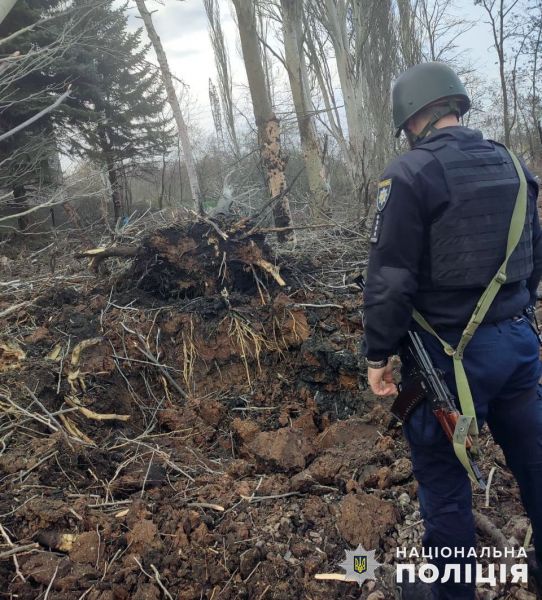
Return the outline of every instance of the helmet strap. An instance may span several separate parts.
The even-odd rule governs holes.
[[[405,133],[412,149],[414,147],[424,139],[430,135],[438,132],[438,130],[435,126],[438,121],[449,114],[456,114],[458,118],[460,118],[461,112],[458,102],[454,99],[450,99],[446,106],[436,106],[431,118],[419,134],[415,134],[407,129],[405,129]]]

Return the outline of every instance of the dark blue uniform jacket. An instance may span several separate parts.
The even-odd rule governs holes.
[[[429,251],[428,238],[429,226],[445,209],[450,197],[441,165],[430,152],[420,148],[424,143],[451,140],[472,148],[473,144],[492,145],[491,141],[485,140],[479,131],[458,126],[444,128],[430,136],[415,148],[395,160],[386,171],[382,179],[391,181],[388,197],[382,210],[377,213],[378,226],[371,245],[364,301],[365,352],[369,360],[380,360],[397,353],[400,342],[411,325],[411,310],[416,307],[437,331],[461,328],[466,325],[484,288],[450,289],[439,289],[422,280],[424,276],[420,268],[422,259]],[[536,205],[539,186],[530,172],[524,168],[528,184],[528,198],[534,215],[532,228],[534,269],[529,279],[503,285],[486,316],[485,323],[495,323],[521,314],[524,308],[536,300],[536,292],[542,273],[542,236]]]

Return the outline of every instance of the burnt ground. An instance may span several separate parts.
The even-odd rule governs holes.
[[[261,237],[255,241],[262,252],[249,261],[239,257],[221,289],[207,264],[191,262],[185,273],[171,265],[194,252],[211,229],[206,229],[168,264],[148,248],[129,267],[124,259],[108,259],[92,275],[84,261],[73,259],[78,240],[65,240],[52,274],[50,256],[33,249],[6,250],[2,263],[0,368],[0,598],[72,600],[245,599],[394,599],[394,558],[396,545],[419,546],[422,529],[408,452],[400,428],[388,414],[389,400],[376,400],[369,391],[356,349],[362,332],[360,293],[347,284],[335,250],[284,255],[278,263],[285,286],[278,285],[276,274],[257,267],[257,260],[276,261]],[[511,544],[524,544],[528,524],[519,502],[519,493],[500,452],[488,437],[484,439],[483,469],[493,473],[489,496],[475,492],[475,506]],[[340,573],[346,550],[361,544],[384,563],[376,581],[363,584],[315,578],[317,574]],[[532,598],[524,589],[509,585],[480,591],[480,598]],[[483,531],[480,544],[492,546],[491,531]],[[224,268],[221,259],[212,268]]]

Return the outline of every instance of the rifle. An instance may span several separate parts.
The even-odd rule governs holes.
[[[540,332],[540,328],[536,314],[534,305],[529,305],[524,311],[530,325],[537,336],[540,345],[542,346],[542,335]]]
[[[443,429],[448,439],[452,442],[456,425],[461,413],[457,410],[456,399],[448,387],[443,376],[443,372],[435,368],[419,334],[409,330],[403,344],[403,364],[409,374],[409,383],[406,385],[398,384],[398,394],[393,403],[391,410],[392,414],[402,422],[406,422],[413,410],[425,399],[429,401],[433,412]],[[472,445],[471,437],[467,437],[466,447],[469,461],[478,484],[482,489],[486,490],[486,485],[480,469],[471,453]],[[365,287],[365,280],[361,274],[353,280],[363,292]]]

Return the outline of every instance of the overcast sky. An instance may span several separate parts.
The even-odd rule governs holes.
[[[208,86],[209,78],[216,82],[216,73],[213,54],[207,31],[207,20],[202,0],[167,0],[160,2],[147,0],[148,10],[155,10],[153,20],[164,45],[172,72],[188,86],[191,98],[194,102],[190,117],[196,124],[207,130],[211,129],[212,120],[208,94]],[[459,40],[461,47],[467,48],[470,57],[485,75],[497,74],[490,33],[482,9],[474,4],[473,0],[457,0],[456,16],[469,18],[477,24]],[[234,83],[234,96],[241,96],[246,85],[246,80],[235,23],[231,13],[233,9],[229,0],[219,0],[223,27],[230,54]],[[130,11],[132,25],[141,25],[141,20],[136,18],[137,12],[135,5]],[[156,63],[155,54],[151,51],[149,59]]]

